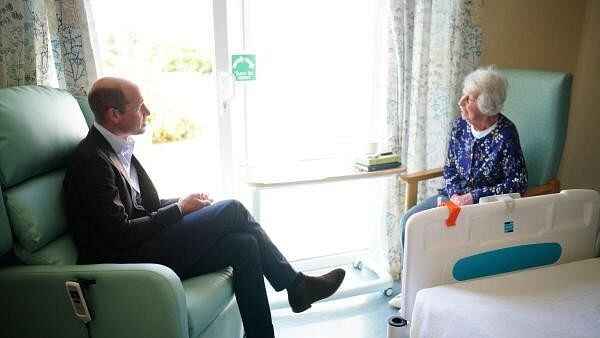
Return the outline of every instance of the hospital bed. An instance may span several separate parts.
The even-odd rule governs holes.
[[[594,190],[565,190],[556,194],[517,199],[505,198],[489,203],[462,207],[454,224],[446,225],[450,208],[440,207],[414,215],[407,221],[403,278],[402,283],[403,295],[401,315],[409,321],[411,337],[600,337],[600,258],[596,258],[599,252],[599,221],[600,195]]]

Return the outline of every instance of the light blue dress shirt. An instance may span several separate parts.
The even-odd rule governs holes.
[[[140,195],[140,190],[138,176],[135,166],[131,166],[131,161],[135,144],[135,140],[130,136],[128,136],[126,141],[115,135],[102,126],[98,123],[94,121],[94,126],[104,137],[109,143],[117,155],[126,172],[129,176],[130,181],[135,194],[136,200]]]

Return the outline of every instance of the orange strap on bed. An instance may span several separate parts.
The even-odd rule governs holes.
[[[454,226],[456,225],[456,221],[461,209],[460,206],[457,205],[450,201],[447,201],[440,204],[443,206],[447,206],[449,215],[446,221],[446,225],[449,226]]]

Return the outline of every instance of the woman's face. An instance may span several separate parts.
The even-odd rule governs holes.
[[[478,109],[477,104],[477,99],[479,95],[479,92],[472,90],[468,91],[463,89],[463,95],[460,99],[458,104],[460,108],[462,118],[466,121],[472,124],[475,121],[480,118],[482,114],[480,110]]]

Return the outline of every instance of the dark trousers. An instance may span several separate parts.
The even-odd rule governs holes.
[[[274,337],[270,311],[263,278],[264,275],[276,291],[280,291],[291,285],[298,274],[272,242],[266,233],[241,203],[235,200],[225,200],[186,215],[181,221],[165,228],[157,239],[144,246],[143,253],[152,256],[156,262],[170,267],[181,277],[189,277],[219,270],[229,266],[233,267],[233,286],[247,338],[267,338]]]

